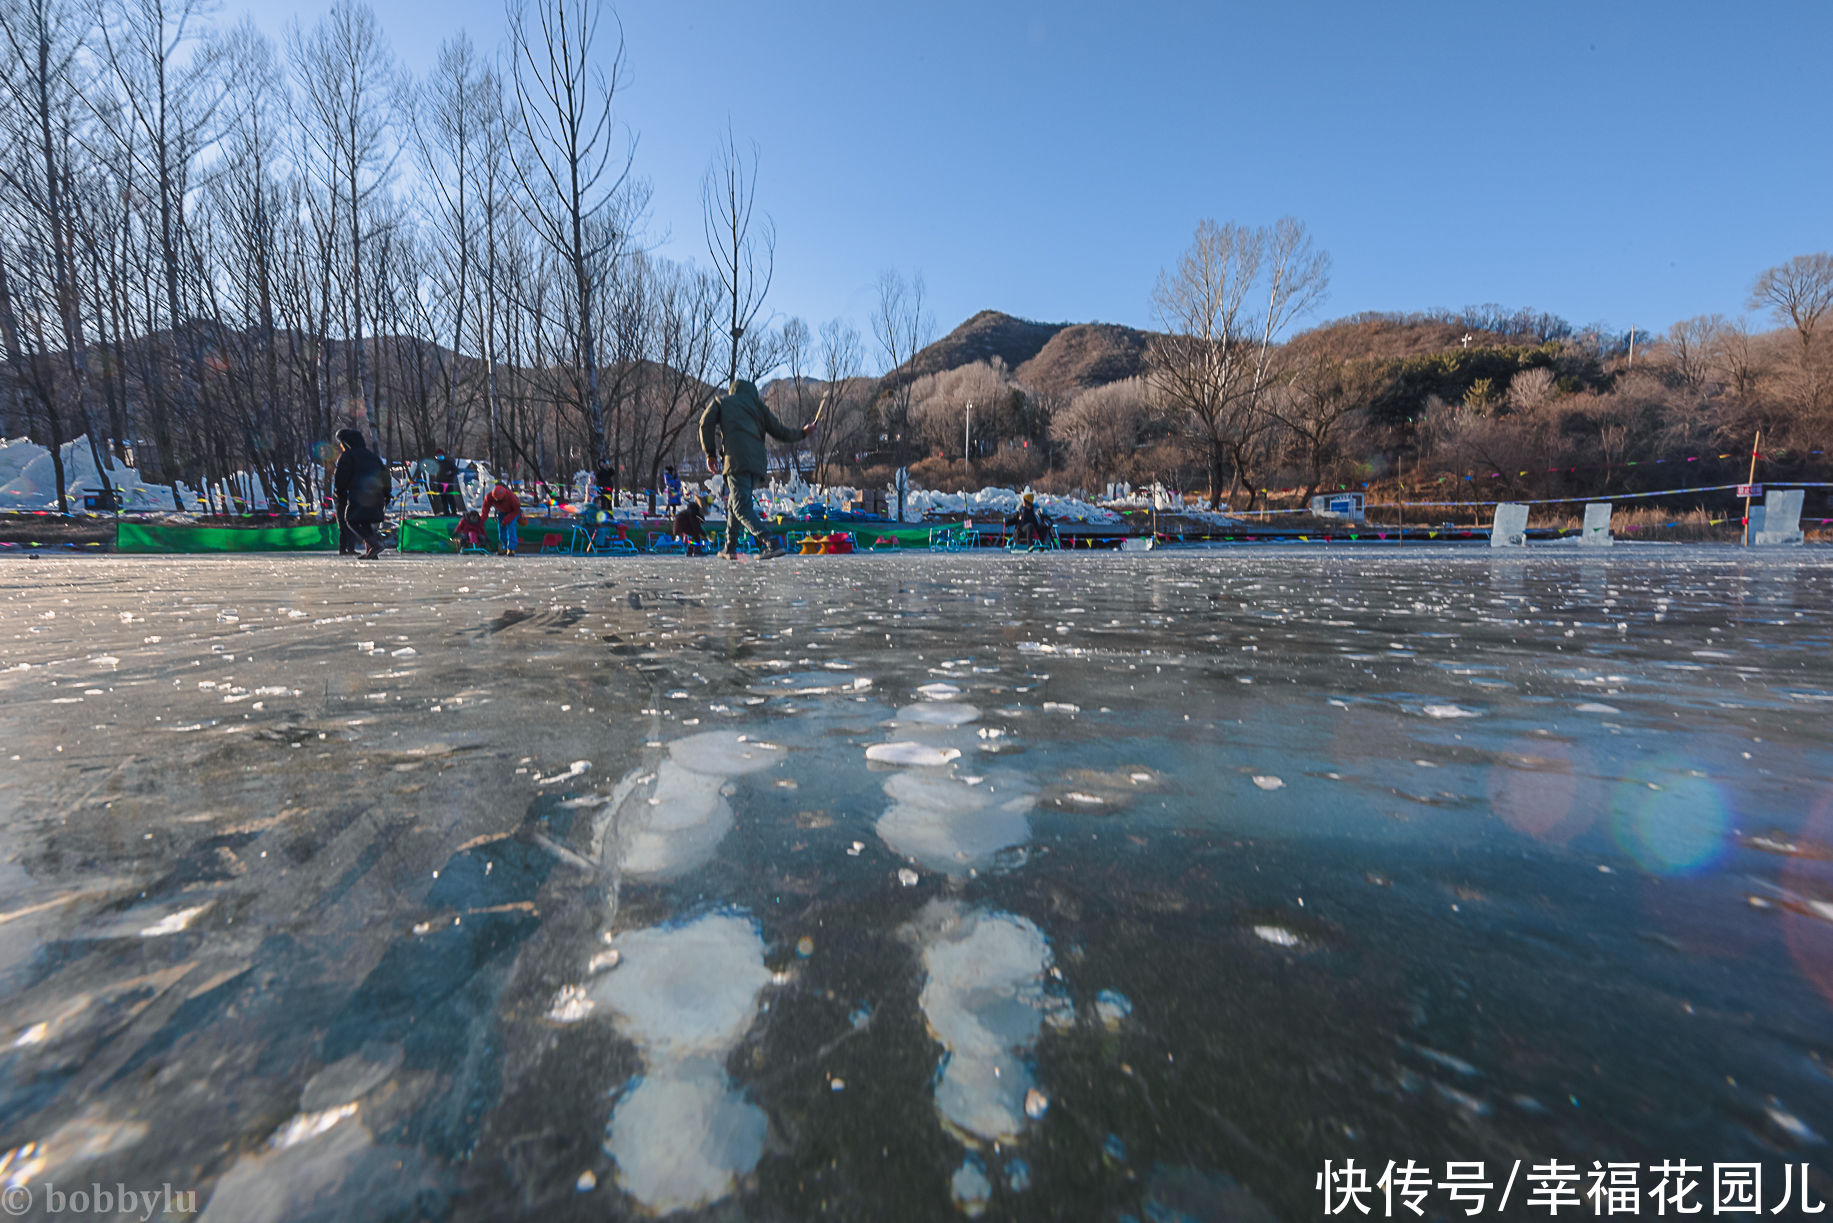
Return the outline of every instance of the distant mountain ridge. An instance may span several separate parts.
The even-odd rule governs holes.
[[[1017,379],[1038,394],[1067,398],[1080,390],[1143,374],[1145,354],[1154,334],[1114,323],[1039,323],[989,309],[978,312],[945,336],[918,351],[910,361],[886,376],[883,385],[889,387],[926,375],[940,373],[974,363],[1000,359]]]

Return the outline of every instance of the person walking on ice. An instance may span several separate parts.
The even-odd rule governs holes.
[[[779,539],[769,532],[755,510],[753,490],[767,476],[766,435],[790,444],[813,434],[815,421],[797,430],[776,419],[750,380],[733,379],[728,393],[710,400],[699,421],[699,438],[710,473],[723,473],[727,502],[727,528],[721,555],[727,559],[736,559],[736,531],[741,523],[763,546],[762,560],[787,554]],[[723,441],[723,469],[719,461],[716,436]]]
[[[333,473],[334,504],[338,507],[339,524],[366,547],[359,559],[376,559],[384,546],[380,531],[392,492],[391,478],[386,463],[373,451],[368,449],[360,430],[346,427],[337,432],[336,439],[341,449]]]

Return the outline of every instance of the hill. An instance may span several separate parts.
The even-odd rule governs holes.
[[[1067,398],[1079,391],[1141,375],[1144,371],[1146,352],[1153,334],[1120,325],[1095,323],[1070,325],[1061,328],[1037,354],[1014,370],[1018,380],[1040,394]]]
[[[918,351],[909,362],[886,376],[882,385],[888,389],[922,376],[998,359],[1022,382],[1041,394],[1065,396],[1084,389],[1140,374],[1151,333],[1113,324],[1040,323],[985,309],[962,323],[947,335]]]
[[[1049,324],[1020,319],[994,310],[983,310],[971,317],[945,336],[921,349],[905,364],[885,377],[885,385],[891,386],[926,375],[940,373],[974,363],[1001,359],[1009,369],[1015,370],[1036,356],[1066,324]]]

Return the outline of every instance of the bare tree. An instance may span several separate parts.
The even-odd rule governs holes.
[[[203,358],[195,328],[188,326],[180,282],[186,278],[187,208],[193,166],[212,142],[220,89],[217,82],[217,41],[201,37],[205,0],[96,0],[96,24],[102,57],[113,83],[118,106],[95,106],[95,111],[149,189],[156,214],[153,225],[172,343],[184,352],[183,374],[177,374],[180,410],[195,412],[203,381]],[[155,404],[155,430],[169,391],[161,381],[150,388]],[[183,392],[187,375],[191,383],[188,395]]]
[[[1261,398],[1275,378],[1276,343],[1294,319],[1316,306],[1328,288],[1329,256],[1314,250],[1302,223],[1286,217],[1269,229],[1201,221],[1190,247],[1173,270],[1161,273],[1154,294],[1155,311],[1167,334],[1154,341],[1148,355],[1148,376],[1165,405],[1181,417],[1204,457],[1211,506],[1221,504],[1223,475],[1231,470],[1235,487],[1247,478],[1267,422],[1260,410]],[[1264,299],[1264,309],[1255,314],[1251,303]],[[1249,479],[1250,505],[1258,496]]]
[[[66,439],[66,419],[84,421],[88,408],[80,297],[71,250],[77,225],[75,201],[78,91],[77,70],[88,29],[75,7],[64,0],[21,0],[0,6],[0,35],[5,41],[6,66],[0,77],[6,92],[0,120],[6,124],[7,155],[0,169],[0,181],[24,242],[12,252],[21,272],[7,277],[7,313],[21,315],[35,357],[21,365],[17,329],[8,349],[9,363],[30,378],[48,432],[60,511],[68,508],[61,448]],[[68,386],[60,389],[51,366],[52,353],[61,346]],[[41,319],[48,315],[56,320],[62,345],[44,340]],[[32,309],[19,309],[23,297]]]
[[[1722,315],[1699,315],[1676,322],[1668,329],[1666,340],[1674,376],[1685,390],[1696,395],[1704,392],[1712,371],[1712,350],[1726,324]]]
[[[346,297],[347,375],[350,395],[359,402],[358,415],[371,409],[376,396],[364,340],[364,252],[368,229],[394,163],[389,144],[396,88],[395,64],[372,10],[358,0],[338,0],[307,34],[294,25],[287,43],[298,85],[296,120],[311,163],[345,230],[346,277],[341,287]]]
[[[1069,469],[1077,478],[1096,484],[1116,477],[1131,477],[1130,466],[1137,451],[1155,437],[1159,418],[1152,405],[1153,393],[1143,379],[1131,378],[1080,391],[1050,418],[1050,437],[1064,452]]]
[[[700,186],[706,245],[728,306],[731,353],[729,380],[739,377],[741,341],[761,310],[773,278],[775,230],[769,215],[755,217],[758,153],[755,143],[747,150],[739,150],[729,124]]]
[[[859,332],[843,319],[833,319],[823,324],[820,330],[820,364],[823,393],[827,403],[823,417],[824,427],[810,437],[814,451],[816,483],[825,483],[837,456],[860,451],[864,423],[859,384],[863,358]]]
[[[1318,352],[1296,366],[1289,377],[1267,397],[1267,415],[1290,434],[1304,458],[1307,482],[1302,497],[1308,502],[1324,481],[1325,471],[1334,456],[1339,437],[1350,419],[1365,406],[1377,385],[1374,370],[1366,363],[1337,360]]]
[[[926,287],[920,272],[907,279],[893,268],[880,273],[871,328],[885,361],[877,409],[880,438],[897,458],[904,456],[915,372],[904,368],[927,341],[934,322],[924,311]]]
[[[446,346],[436,356],[445,412],[437,447],[452,450],[460,437],[458,370],[444,352],[459,353],[466,343],[479,263],[481,208],[478,199],[480,179],[488,180],[489,168],[481,165],[488,157],[494,106],[501,100],[495,76],[462,32],[441,45],[435,69],[411,94],[410,125],[425,191],[422,196],[424,214],[429,222],[438,302],[444,315]]]
[[[512,0],[509,12],[515,122],[521,138],[512,144],[511,161],[522,191],[516,202],[535,233],[563,267],[570,280],[572,329],[583,379],[582,412],[586,428],[587,461],[594,467],[606,460],[606,422],[600,395],[595,291],[604,277],[604,265],[630,237],[626,219],[640,210],[629,197],[634,140],[619,157],[612,108],[625,62],[621,25],[607,58],[597,51],[604,13],[597,0],[533,0]]]
[[[1757,378],[1757,367],[1753,344],[1754,339],[1745,320],[1741,318],[1717,331],[1709,350],[1711,362],[1729,392],[1739,400],[1749,400],[1755,393]]]
[[[1751,308],[1767,308],[1774,319],[1795,329],[1799,343],[1800,395],[1803,407],[1811,413],[1819,410],[1823,397],[1823,379],[1815,361],[1815,333],[1823,317],[1833,310],[1833,254],[1822,252],[1797,256],[1785,263],[1768,269],[1759,275],[1751,290],[1749,304]]]

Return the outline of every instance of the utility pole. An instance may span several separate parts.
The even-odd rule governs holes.
[[[969,476],[971,476],[971,428],[973,403],[969,400],[966,405],[966,414],[964,430],[964,466]]]
[[[1635,328],[1633,325],[1629,330],[1628,365],[1628,369],[1633,369],[1634,352],[1635,344]]]
[[[1753,440],[1750,469],[1745,490],[1743,524],[1743,545],[1749,548],[1751,540],[1750,524],[1751,488],[1755,483],[1754,479],[1760,447],[1761,432],[1758,430]]]

